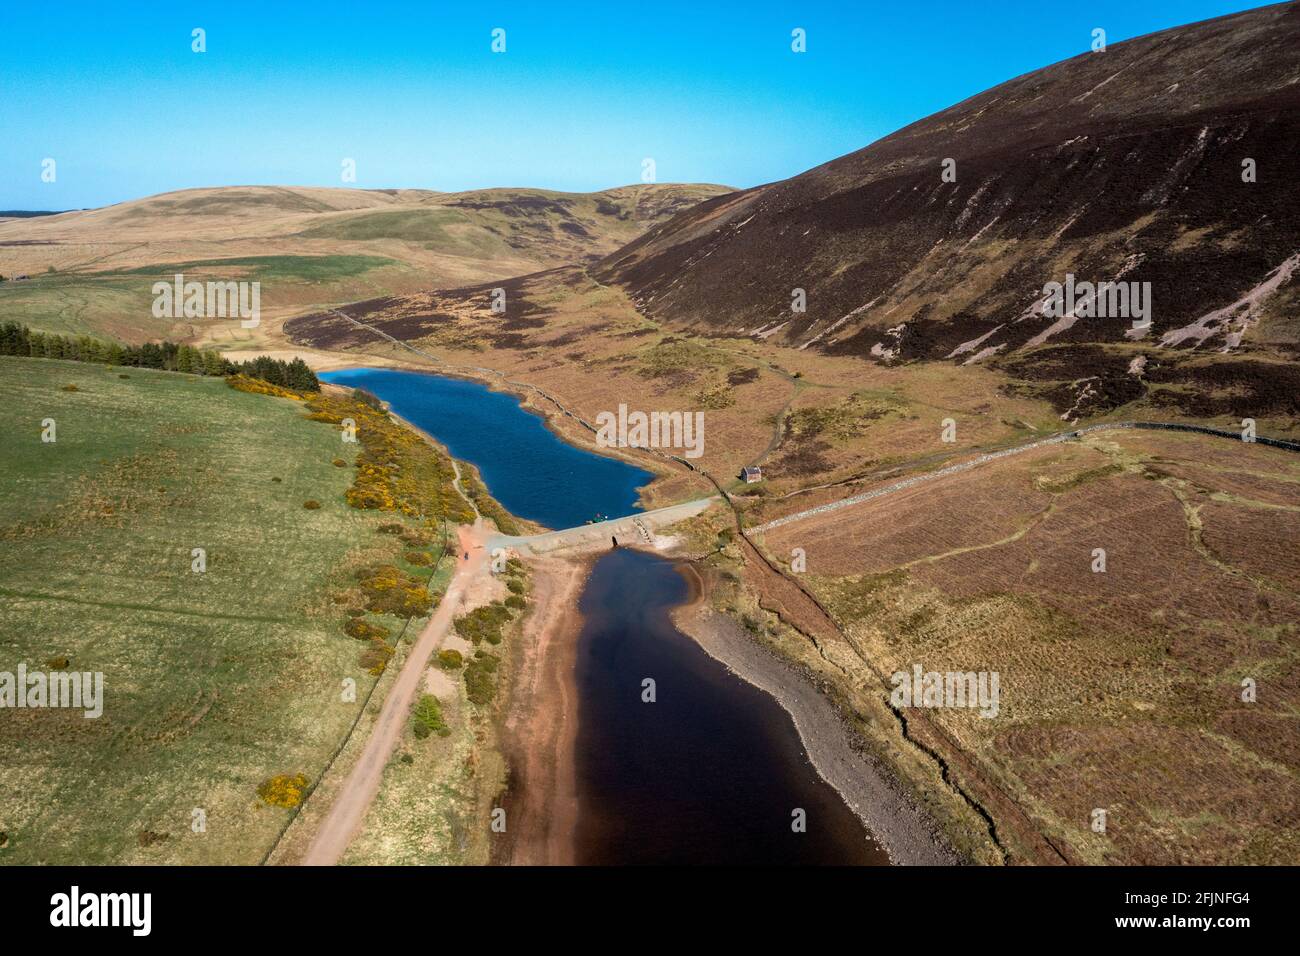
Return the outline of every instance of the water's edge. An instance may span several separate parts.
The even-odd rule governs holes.
[[[682,641],[669,652],[667,646],[656,646],[654,641],[640,646],[660,653],[657,666],[680,670],[682,683],[691,680],[710,686],[711,696],[723,698],[722,710],[717,701],[702,696],[687,709],[701,709],[706,715],[712,710],[728,714],[728,719],[716,719],[711,730],[692,741],[696,717],[676,728],[676,735],[667,740],[658,739],[659,751],[679,764],[681,754],[716,748],[701,769],[705,778],[714,770],[719,754],[716,749],[729,730],[737,724],[745,729],[727,752],[754,748],[731,769],[733,777],[755,774],[763,781],[757,785],[726,793],[723,800],[710,779],[702,779],[701,773],[673,784],[670,776],[662,793],[647,802],[645,792],[654,786],[664,786],[662,774],[651,774],[635,784],[621,771],[604,780],[597,771],[580,790],[604,790],[606,798],[595,803],[614,804],[607,796],[622,791],[633,799],[627,807],[631,817],[620,818],[620,811],[612,807],[612,818],[638,820],[638,831],[659,828],[659,838],[648,843],[638,838],[613,856],[601,856],[610,846],[608,833],[593,839],[595,814],[577,819],[573,840],[581,862],[857,862],[857,864],[887,864],[890,860],[881,845],[875,842],[870,816],[813,760],[816,748],[807,747],[809,733],[776,685],[755,680],[718,654],[692,628],[679,626],[679,614],[698,602],[698,594],[676,594],[650,608],[668,625],[654,634],[660,645]],[[803,834],[792,843],[788,817],[777,826],[772,823],[772,806],[755,806],[750,816],[764,818],[763,830],[748,832],[741,843],[757,857],[728,857],[736,849],[736,839],[708,844],[708,839],[720,826],[705,822],[706,817],[718,822],[736,803],[767,792],[767,804],[790,795],[790,801],[814,805],[816,826],[825,828],[814,835]],[[369,369],[364,367],[332,370],[321,379],[348,388],[358,385],[385,401],[398,419],[450,453],[474,465],[484,475],[484,483],[494,499],[511,498],[510,490],[503,494],[500,477],[494,485],[481,461],[455,452],[434,421],[403,405],[403,395],[394,395],[364,372],[406,372],[406,369]],[[611,747],[611,740],[597,740],[590,736],[606,722],[590,719],[589,711],[595,706],[590,687],[582,692],[579,661],[567,677],[577,695],[577,724],[572,729],[577,762],[594,753],[624,752],[646,758],[646,743],[657,743],[652,735],[631,748]],[[485,394],[503,395],[512,401],[513,410],[543,428],[556,445],[599,459],[601,455],[575,445],[551,426],[546,414],[524,405],[521,395],[503,390],[498,393],[483,381],[412,369],[407,375],[427,376],[430,380],[465,382]],[[641,630],[641,614],[620,622],[610,636],[594,632],[591,613],[569,616],[564,630],[573,630],[555,638],[578,646],[577,652],[590,658],[594,644],[627,641],[627,632]],[[716,812],[700,817],[693,811],[661,812],[684,799],[706,791],[717,800]],[[645,847],[659,847],[681,830],[684,817],[692,817],[696,834],[676,845],[676,856],[645,857]],[[681,567],[657,555],[638,553],[636,560],[672,568],[673,577]],[[590,611],[591,579],[583,581],[575,603]],[[625,723],[624,728],[645,728],[639,704],[624,712],[625,718],[637,712],[633,723]],[[654,473],[641,470],[622,460],[603,457],[654,481]],[[627,579],[621,585],[617,601],[611,602],[617,611],[627,599]],[[607,805],[603,818],[606,830],[611,817],[611,808]],[[900,862],[913,861],[914,853],[902,853]],[[597,569],[607,558],[600,558],[589,566]],[[832,794],[832,801],[819,792],[819,787]],[[582,801],[586,805],[594,804],[590,794]],[[663,594],[645,593],[646,601]],[[945,862],[915,858],[917,862]],[[614,705],[618,709],[626,705],[617,700]],[[604,847],[603,851],[593,852],[593,847]],[[660,705],[659,714],[669,713]],[[657,624],[646,624],[654,632]],[[591,774],[590,760],[584,764]]]

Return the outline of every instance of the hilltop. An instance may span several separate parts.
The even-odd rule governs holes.
[[[699,200],[725,192],[727,187],[692,184],[643,184],[585,193],[506,188],[458,192],[264,186],[204,188],[167,193],[96,209],[0,222],[0,275],[31,275],[29,283],[0,285],[0,306],[49,331],[107,334],[132,343],[160,337],[202,337],[204,330],[151,318],[151,281],[182,270],[198,278],[243,279],[263,282],[262,306],[270,315],[290,315],[309,307],[391,292],[509,277],[569,262],[598,259]]]

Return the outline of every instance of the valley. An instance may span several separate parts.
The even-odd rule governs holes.
[[[0,775],[36,767],[38,781],[0,819],[18,862],[485,863],[745,862],[1093,865],[1283,865],[1300,861],[1300,275],[1300,198],[1288,165],[1300,146],[1300,5],[1279,4],[1135,38],[1018,76],[794,177],[748,188],[656,182],[583,193],[517,188],[454,192],[258,186],[184,190],[93,210],[0,221],[0,273],[32,278],[0,284],[0,314],[42,330],[136,344],[166,338],[241,359],[301,357],[324,381],[320,395],[245,394],[214,379],[35,358],[0,356],[10,446],[30,447],[43,417],[59,420],[59,454],[9,461],[1,537],[12,542],[0,581],[15,655],[105,667],[130,686],[128,711],[99,726],[11,725]],[[156,314],[150,288],[180,272],[197,281],[260,283],[261,321]],[[999,698],[984,708],[893,695],[912,674],[950,675]],[[198,849],[176,829],[194,792],[236,827]],[[612,443],[599,425],[632,413],[700,425]],[[183,555],[202,538],[231,572],[191,580]],[[403,611],[367,590],[365,570],[425,597]],[[791,814],[810,809],[821,831],[792,842]],[[326,701],[343,674],[361,694],[340,707]],[[258,797],[258,784],[279,779],[294,805]],[[667,703],[637,698],[653,670]],[[709,823],[744,798],[734,829]],[[110,764],[130,759],[138,778],[123,781]],[[359,419],[362,448],[338,442]]]

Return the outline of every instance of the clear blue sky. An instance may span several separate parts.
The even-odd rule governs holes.
[[[639,181],[643,157],[654,157],[659,181],[709,181],[742,187],[791,176],[1007,79],[1087,50],[1094,26],[1105,28],[1110,42],[1259,5],[1228,0],[921,0],[712,4],[704,2],[398,3],[320,0],[312,3],[31,2],[6,0],[0,6],[0,209],[60,209],[96,206],[178,188],[238,184],[339,185],[342,158],[356,159],[358,187],[420,187],[448,190],[511,185],[586,191]],[[807,53],[792,54],[789,35],[795,26],[807,29]],[[207,53],[191,53],[192,28],[206,29]],[[494,27],[506,29],[506,53],[489,50]],[[41,162],[57,159],[57,182],[41,182]]]

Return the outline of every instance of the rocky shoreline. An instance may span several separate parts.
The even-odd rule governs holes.
[[[710,608],[697,585],[695,601],[674,609],[673,619],[678,628],[732,673],[773,697],[790,716],[802,740],[808,759],[820,776],[837,791],[888,854],[892,863],[901,865],[958,865],[961,861],[930,816],[907,795],[890,772],[854,745],[854,734],[830,699],[818,690],[804,674],[754,641],[735,620]]]

